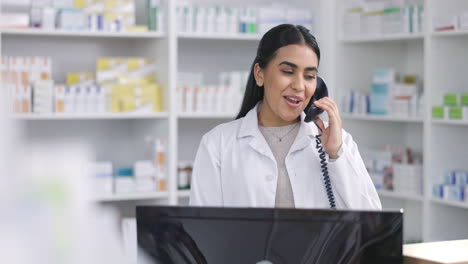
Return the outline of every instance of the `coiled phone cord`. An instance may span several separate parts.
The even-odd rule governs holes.
[[[332,189],[331,182],[329,175],[327,163],[326,159],[326,155],[323,149],[321,138],[322,133],[322,129],[314,122],[317,126],[321,132],[320,134],[315,136],[316,140],[316,147],[319,153],[321,168],[324,183],[329,202],[330,204],[330,208],[335,209],[336,209],[336,206],[334,194]]]

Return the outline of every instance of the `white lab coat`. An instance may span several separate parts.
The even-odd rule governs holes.
[[[203,136],[195,160],[192,179],[192,187],[190,197],[190,205],[197,206],[256,207],[270,208],[275,207],[275,196],[278,175],[277,164],[269,146],[258,127],[257,113],[261,107],[260,103],[243,118],[217,126]],[[296,208],[330,208],[319,163],[319,155],[315,145],[315,136],[319,132],[315,124],[304,122],[305,113],[301,114],[301,124],[296,138],[285,160],[286,167],[290,178]],[[341,154],[337,160],[328,162],[328,168],[336,203],[337,209],[381,209],[381,204],[377,193],[362,160],[357,147],[350,134],[342,130],[343,141]]]

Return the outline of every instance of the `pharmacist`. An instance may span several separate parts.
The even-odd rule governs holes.
[[[325,97],[315,100],[314,105],[327,112],[329,122],[324,122],[317,116],[313,122],[306,123],[304,110],[317,89],[317,76],[320,57],[320,51],[316,40],[305,27],[283,24],[271,29],[261,39],[251,70],[240,112],[236,120],[216,127],[203,136],[196,156],[192,177],[192,187],[189,205],[198,206],[304,208],[372,209],[379,210],[381,206],[379,198],[361,158],[356,144],[349,133],[341,129],[341,121],[336,104],[332,99]],[[317,147],[317,138],[322,141]]]

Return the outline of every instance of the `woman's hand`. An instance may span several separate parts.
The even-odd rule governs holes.
[[[316,124],[322,129],[322,133],[321,140],[325,151],[331,159],[338,159],[338,152],[341,147],[342,143],[342,123],[336,103],[328,97],[324,97],[314,102],[315,105],[320,108],[327,112],[329,119],[329,125],[326,129],[323,121],[318,116],[315,120]]]

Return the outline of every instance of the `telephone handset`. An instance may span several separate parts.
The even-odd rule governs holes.
[[[317,86],[315,92],[310,101],[306,107],[304,111],[306,113],[305,122],[309,122],[314,121],[317,116],[322,113],[323,113],[323,110],[314,105],[313,103],[318,100],[324,97],[328,97],[328,89],[325,83],[322,78],[318,77],[317,78]]]
[[[320,138],[323,132],[319,125],[315,121],[315,120],[319,114],[323,113],[323,109],[318,107],[313,104],[315,101],[328,96],[328,89],[324,81],[319,77],[317,77],[317,86],[315,92],[310,101],[304,110],[306,116],[304,120],[306,122],[311,122],[313,121],[320,131],[320,134],[315,136],[316,140],[316,147],[319,153],[322,174],[325,187],[330,206],[332,209],[336,208],[335,200],[328,171],[328,168],[326,159],[326,155],[323,149],[322,143]]]

